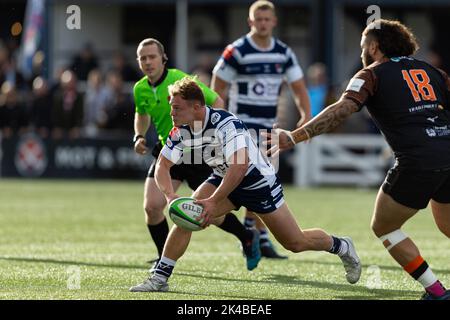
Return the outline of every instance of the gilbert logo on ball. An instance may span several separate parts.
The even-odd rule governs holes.
[[[194,199],[189,197],[181,197],[172,201],[169,205],[169,215],[173,222],[180,227],[190,231],[198,231],[203,229],[200,225],[203,221],[197,221],[197,219],[202,213],[203,209],[201,205],[194,204]]]

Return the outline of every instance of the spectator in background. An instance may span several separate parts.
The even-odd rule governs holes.
[[[62,137],[68,134],[69,138],[78,138],[80,135],[80,130],[82,126],[83,118],[83,97],[77,90],[77,77],[72,71],[67,70],[62,73],[60,80],[60,87],[56,90],[53,101],[52,116],[54,128],[53,131],[53,137],[57,139]]]
[[[301,116],[298,122],[298,126],[307,121],[311,118],[310,103],[302,69],[298,63],[295,53],[285,44],[273,36],[273,30],[276,26],[277,20],[274,4],[269,1],[261,0],[255,2],[250,6],[248,20],[250,32],[226,47],[221,57],[214,68],[211,84],[211,88],[219,94],[224,101],[228,100],[228,109],[242,120],[246,126],[255,134],[256,142],[260,141],[260,133],[270,131],[277,122],[277,113],[281,86],[285,81],[289,84],[297,109]],[[245,224],[248,228],[255,226],[260,233],[261,239],[261,252],[264,257],[277,259],[286,258],[277,253],[269,238],[268,230],[259,218],[251,212],[246,210]]]
[[[0,42],[0,84],[4,83],[6,80],[6,73],[8,64],[9,56],[9,52],[7,48]]]
[[[311,112],[313,117],[320,113],[324,107],[336,101],[334,94],[328,83],[328,79],[326,66],[322,63],[314,63],[308,68],[307,73],[307,79],[308,89],[311,101]]]
[[[134,110],[134,105],[131,96],[127,93],[125,91],[122,78],[120,74],[116,72],[110,72],[107,76],[107,89],[108,91],[105,112],[102,117],[101,126],[107,129],[116,129],[129,131],[133,128]]]
[[[127,63],[127,60],[124,54],[120,52],[118,52],[114,55],[113,60],[113,64],[111,70],[112,71],[120,74],[124,82],[134,82],[138,81],[141,77],[137,70]]]
[[[83,81],[87,80],[88,75],[90,71],[98,68],[98,60],[94,52],[92,45],[88,43],[82,49],[80,53],[75,56],[71,65],[70,68],[76,75],[78,79]]]
[[[25,105],[20,101],[19,96],[16,89],[12,84],[8,82],[4,82],[1,87],[0,98],[0,127],[2,134],[5,138],[9,138],[16,134],[22,134],[28,130],[28,126],[29,122],[27,111]]]
[[[43,51],[37,51],[33,56],[32,63],[32,67],[31,84],[30,88],[31,87],[34,80],[38,77],[42,77],[44,74],[44,67],[45,55]]]
[[[0,83],[9,82],[15,89],[20,91],[29,89],[24,77],[18,70],[16,64],[16,59],[6,47],[0,46]]]
[[[41,77],[36,77],[31,85],[33,89],[32,94],[30,109],[30,117],[31,123],[37,133],[43,138],[49,137],[52,129],[52,106],[53,102],[52,98],[47,81]]]
[[[84,102],[84,134],[91,137],[97,135],[98,129],[99,124],[106,121],[106,117],[105,110],[107,105],[108,95],[107,89],[104,85],[101,72],[96,68],[89,73],[88,78],[87,85]]]
[[[212,72],[214,68],[215,64],[215,60],[209,55],[205,53],[201,54],[199,54],[197,63],[190,73],[190,74],[198,76],[199,81],[200,81],[208,86],[210,85]]]
[[[208,86],[210,86],[211,78],[211,74],[208,69],[204,68],[201,66],[195,66],[190,73],[192,75],[194,75],[198,77],[198,80]]]

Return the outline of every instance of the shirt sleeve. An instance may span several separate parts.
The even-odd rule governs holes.
[[[222,148],[223,154],[227,160],[236,152],[241,149],[247,147],[247,145],[245,133],[245,129],[242,123],[238,120],[232,120],[234,121],[227,122],[224,126],[220,127],[219,132],[219,136],[222,141]]]
[[[298,62],[296,56],[293,51],[289,48],[288,48],[287,52],[287,56],[288,58],[286,63],[285,70],[286,79],[288,83],[291,83],[295,81],[300,80],[304,77],[304,75],[303,71]]]
[[[135,112],[141,115],[147,114],[146,113],[143,103],[144,103],[144,101],[141,97],[139,90],[138,84],[136,84],[133,89],[133,93],[135,106]]]
[[[236,48],[232,45],[228,45],[222,54],[219,60],[213,70],[213,74],[214,74],[223,80],[229,83],[233,81],[237,74],[239,63],[238,65],[237,57],[238,53]]]
[[[161,151],[162,156],[163,156],[170,161],[175,164],[180,164],[183,156],[183,145],[180,133],[178,128],[174,127],[170,133],[168,137],[164,146]]]
[[[370,97],[375,93],[376,87],[376,78],[374,73],[372,70],[365,68],[367,69],[360,70],[350,81],[342,97],[350,99],[357,103],[360,108],[361,109]]]

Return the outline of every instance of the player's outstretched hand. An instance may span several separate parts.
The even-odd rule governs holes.
[[[264,137],[263,145],[267,146],[271,146],[267,151],[267,155],[271,157],[276,157],[279,153],[289,149],[293,148],[295,144],[292,135],[290,131],[278,128],[276,124],[274,124],[273,129],[270,133],[263,132],[260,134]]]

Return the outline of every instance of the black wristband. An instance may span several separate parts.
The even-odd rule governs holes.
[[[133,138],[133,143],[136,143],[140,138],[144,138],[144,139],[146,138],[142,135],[138,134],[139,135],[135,135]]]

